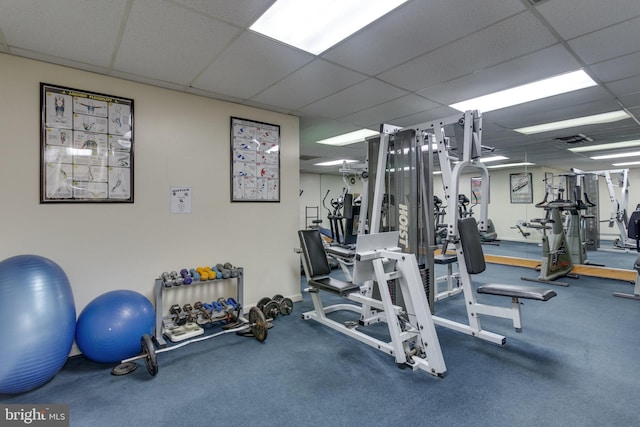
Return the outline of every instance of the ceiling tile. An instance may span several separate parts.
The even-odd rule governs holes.
[[[296,110],[341,90],[365,79],[366,76],[330,63],[321,59],[317,59],[253,98],[252,100],[258,102]]]
[[[467,99],[502,90],[578,69],[580,65],[568,51],[562,45],[558,44],[551,47],[500,64],[493,67],[487,68],[448,82],[430,87],[417,93],[420,95],[430,99],[447,105]],[[546,64],[542,68],[541,64]]]
[[[640,51],[640,45],[638,37],[628,37],[628,35],[635,34],[640,36],[640,16],[628,21],[591,33],[585,35],[570,41],[569,44],[575,51],[578,56],[587,64],[593,64],[602,61],[631,53]]]
[[[369,128],[378,129],[380,124],[385,123],[389,123],[393,124],[394,120],[416,113],[418,111],[426,111],[437,107],[438,105],[421,97],[411,94],[365,110],[344,117],[343,119]]]
[[[0,27],[10,48],[18,48],[34,52],[44,53],[52,57],[58,57],[76,62],[107,67],[110,63],[126,7],[127,0],[115,0],[107,2],[98,0],[59,0],[46,2],[31,0],[2,0],[0,18]]]
[[[193,83],[194,87],[225,94],[232,94],[243,99],[251,98],[306,64],[313,60],[313,56],[304,52],[252,33],[245,33],[232,43]]]
[[[412,1],[397,9],[381,20],[373,24],[327,52],[323,57],[369,75],[374,75],[425,53],[436,49],[524,10],[522,3],[516,0],[475,0],[471,2],[467,0],[433,0],[429,1]]]
[[[564,0],[560,1],[547,1],[536,8],[542,15],[564,39],[571,39],[618,23],[640,14],[640,1],[636,0]]]
[[[630,108],[640,107],[640,89],[639,91],[626,95],[620,96],[620,100],[623,104],[625,107]],[[637,133],[640,135],[640,132]]]
[[[635,76],[630,78],[621,80],[615,82],[609,83],[606,86],[618,97],[638,92],[640,91],[640,76]]]
[[[589,67],[589,68],[597,78],[604,82],[609,82],[637,75],[640,75],[640,52],[637,52],[595,64]]]
[[[180,84],[189,84],[233,38],[239,33],[238,29],[228,24],[218,21],[166,2],[157,3],[153,0],[136,0],[133,4],[116,59],[114,69],[138,75],[145,75],[152,78]]]
[[[556,43],[555,39],[547,29],[529,12],[525,12],[512,17],[430,53],[383,73],[379,77],[383,80],[408,90],[415,91],[481,70],[544,48]]]
[[[375,105],[383,103],[408,94],[407,92],[382,82],[376,79],[371,78],[366,80],[319,101],[311,104],[300,110],[304,113],[332,118],[338,118],[354,112],[366,109]]]
[[[241,7],[238,7],[238,2],[226,0],[171,0],[176,4],[184,6],[205,14],[213,18],[219,19],[240,27],[244,27],[251,24],[275,2],[275,0],[242,0]]]

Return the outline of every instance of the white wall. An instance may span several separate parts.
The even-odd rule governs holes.
[[[298,118],[281,114],[168,90],[31,60],[0,54],[0,135],[0,197],[3,203],[0,225],[0,259],[22,254],[36,254],[50,258],[63,268],[71,282],[78,314],[91,300],[107,291],[118,289],[135,290],[151,298],[155,278],[163,271],[227,262],[244,267],[245,306],[253,305],[262,297],[278,293],[300,300],[299,258],[292,249],[297,246],[297,225],[299,174],[299,137]],[[135,122],[135,204],[39,204],[40,148],[40,107],[39,82],[134,99]],[[230,115],[281,125],[281,203],[230,203]],[[174,185],[193,187],[192,214],[173,216],[170,212],[169,188]]]

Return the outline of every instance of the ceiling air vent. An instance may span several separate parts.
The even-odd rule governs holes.
[[[591,142],[594,140],[593,139],[583,134],[577,134],[571,136],[554,138],[556,139],[555,140],[563,142],[569,144],[577,144],[587,142]]]

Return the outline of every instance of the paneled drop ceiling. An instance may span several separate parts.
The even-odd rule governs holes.
[[[448,104],[584,67],[598,86],[484,114],[483,144],[496,147],[495,152],[510,158],[504,162],[524,161],[565,170],[569,167],[591,170],[612,168],[611,162],[597,162],[566,150],[572,145],[559,139],[583,133],[594,141],[577,144],[599,144],[640,138],[640,0],[411,0],[317,57],[267,38],[247,29],[274,1],[270,0],[0,0],[0,51],[175,90],[300,116],[300,171],[336,173],[338,169],[314,166],[317,162],[339,158],[365,160],[365,143],[341,147],[322,146],[314,141],[361,128],[378,129],[381,123],[408,126],[442,118],[457,113]],[[610,124],[594,125],[528,136],[513,132],[514,128],[622,109],[626,110],[632,118]]]

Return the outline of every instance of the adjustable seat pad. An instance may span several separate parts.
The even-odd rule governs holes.
[[[359,286],[353,283],[343,281],[329,277],[331,270],[324,247],[321,236],[319,231],[314,229],[307,230],[298,230],[300,242],[308,271],[309,275],[309,284],[314,287],[327,291],[343,295],[359,290]]]

